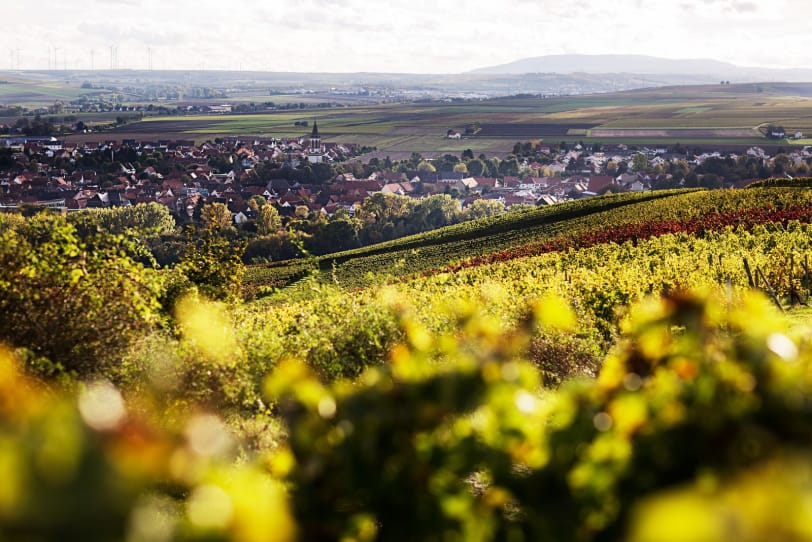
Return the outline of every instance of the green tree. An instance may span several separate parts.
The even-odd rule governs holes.
[[[424,160],[421,160],[417,165],[416,169],[421,172],[428,172],[432,173],[437,171],[436,170],[435,166],[428,162]]]
[[[639,172],[647,170],[648,164],[648,159],[645,154],[637,152],[634,156],[632,162],[632,169]]]
[[[476,177],[483,176],[486,172],[487,165],[480,159],[474,159],[466,162],[467,169],[469,174]]]
[[[247,204],[250,209],[256,212],[268,203],[264,196],[257,195],[253,195],[247,200]]]
[[[499,173],[503,176],[517,176],[519,173],[519,162],[515,156],[512,156],[499,163]]]
[[[359,235],[362,225],[359,219],[347,217],[330,220],[325,226],[322,235],[325,248],[324,252],[333,252],[360,247]]]
[[[189,228],[186,233],[186,240],[184,254],[177,268],[192,283],[197,286],[199,292],[209,299],[216,300],[234,299],[240,296],[244,269],[242,258],[245,247],[245,243],[229,240],[222,232],[215,229],[205,229],[195,233],[194,228]]]
[[[466,214],[468,220],[474,220],[492,216],[506,212],[505,210],[504,204],[496,200],[478,199],[467,207],[465,215]]]
[[[204,205],[200,212],[201,219],[204,229],[213,231],[224,230],[231,228],[233,221],[232,215],[226,204],[214,202]]]
[[[787,173],[791,167],[792,161],[789,156],[785,153],[778,153],[773,159],[773,173],[777,175],[783,175]]]
[[[448,194],[437,194],[429,197],[423,200],[416,206],[411,220],[414,232],[424,231],[430,229],[434,229],[452,224],[458,221],[461,213],[459,201],[453,198]]]
[[[276,232],[282,226],[282,220],[276,208],[272,205],[266,204],[258,209],[256,221],[257,232],[261,235],[265,235]]]
[[[157,236],[174,234],[176,228],[176,224],[167,207],[158,203],[152,202],[151,203],[105,210],[101,211],[99,215],[102,225],[112,233],[134,235],[144,239]]]

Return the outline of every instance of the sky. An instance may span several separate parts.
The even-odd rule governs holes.
[[[12,2],[3,6],[5,59],[0,48],[0,69],[110,69],[149,69],[170,69],[193,69],[331,72],[458,73],[526,58],[554,54],[643,54],[672,58],[709,58],[745,66],[787,68],[812,68],[812,34],[808,31],[812,13],[810,0],[486,0],[447,1],[443,0],[224,0],[38,0],[34,2]]]

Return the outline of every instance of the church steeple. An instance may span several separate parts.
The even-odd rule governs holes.
[[[311,134],[309,142],[310,142],[310,153],[319,153],[321,150],[321,139],[318,130],[317,122],[314,120],[313,124],[313,128]]]
[[[311,163],[318,163],[322,161],[323,153],[321,145],[321,140],[318,129],[317,123],[314,119],[313,128],[309,140],[309,149],[306,156]]]

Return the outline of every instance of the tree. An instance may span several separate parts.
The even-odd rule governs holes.
[[[606,163],[605,170],[608,175],[613,175],[617,173],[618,167],[616,162],[612,160],[610,160]]]
[[[305,205],[296,205],[294,212],[295,216],[300,219],[305,220],[310,216],[310,209]]]
[[[469,174],[473,176],[483,176],[486,171],[486,164],[480,159],[473,159],[465,164],[467,168]]]
[[[264,206],[268,203],[265,197],[258,195],[253,195],[246,202],[248,206],[252,211],[257,212]]]
[[[167,207],[155,202],[132,206],[101,210],[98,213],[100,224],[112,233],[133,235],[145,240],[153,237],[173,234],[176,228],[176,224]]]
[[[431,173],[436,172],[436,168],[430,163],[424,160],[422,160],[417,165],[416,169],[421,172],[429,172]]]
[[[519,162],[515,156],[512,156],[499,163],[499,173],[504,176],[517,176],[519,173]]]
[[[777,175],[785,175],[789,169],[792,162],[791,158],[785,153],[778,153],[773,159],[773,173]]]
[[[468,169],[465,163],[457,163],[453,168],[453,172],[459,173],[468,174]]]
[[[276,208],[268,203],[260,207],[257,213],[256,224],[258,235],[265,235],[276,232],[281,227],[282,223],[281,218]]]
[[[331,220],[325,225],[322,236],[324,244],[326,248],[326,252],[333,252],[360,247],[359,233],[362,226],[361,221],[354,218],[346,217]]]
[[[222,203],[215,202],[204,205],[200,214],[204,229],[211,231],[225,230],[232,227],[233,220],[232,215],[227,206]]]
[[[645,171],[648,166],[648,159],[645,154],[637,152],[634,156],[632,162],[632,169],[638,172]]]
[[[425,199],[420,202],[414,210],[414,215],[411,220],[414,224],[413,228],[415,232],[438,228],[455,223],[458,219],[461,211],[459,201],[453,198],[448,194],[438,194]]]
[[[245,249],[245,243],[231,241],[216,229],[205,229],[197,233],[190,227],[186,234],[185,248],[182,260],[177,267],[191,282],[197,286],[200,293],[210,299],[217,300],[236,298],[240,294],[244,269],[242,262],[242,255]]]
[[[720,177],[716,174],[712,173],[704,174],[699,182],[699,186],[712,189],[717,188],[721,188],[722,184]]]
[[[379,192],[367,198],[355,215],[364,225],[361,234],[365,242],[377,242],[394,238],[405,233],[406,229],[405,223],[409,222],[417,203],[411,198],[404,196]]]
[[[495,200],[477,199],[467,207],[466,211],[467,219],[472,220],[488,217],[503,213],[505,212],[504,204]]]

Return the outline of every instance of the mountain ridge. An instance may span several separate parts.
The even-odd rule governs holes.
[[[628,55],[614,54],[597,55],[577,54],[560,54],[524,58],[509,63],[475,69],[466,73],[478,75],[548,73],[566,74],[571,73],[606,74],[644,74],[659,75],[688,74],[707,77],[711,79],[724,79],[728,78],[751,81],[777,79],[792,81],[812,80],[812,69],[784,69],[741,66],[713,59],[673,59],[637,54]]]

